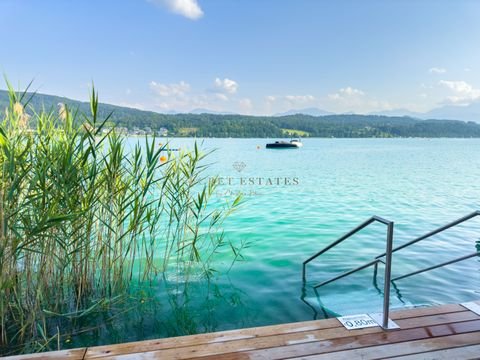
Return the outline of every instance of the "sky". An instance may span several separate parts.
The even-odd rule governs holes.
[[[259,115],[271,115],[292,109],[317,108],[334,112],[370,113],[399,109],[422,112],[445,105],[463,106],[480,101],[480,1],[469,0],[197,0],[0,0],[0,69],[19,90],[33,80],[33,90],[86,101],[93,82],[102,102],[161,112],[183,112],[198,109]]]

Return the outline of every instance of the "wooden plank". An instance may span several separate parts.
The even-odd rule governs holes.
[[[171,347],[171,345],[162,349],[154,348],[149,349],[140,347],[136,348],[127,348],[123,347],[119,350],[116,346],[110,347],[111,353],[103,353],[101,357],[117,355],[120,356],[130,354],[134,357],[141,353],[146,353],[151,354],[155,352],[166,358],[184,359],[194,356],[205,356],[230,352],[239,352],[249,350],[268,348],[275,346],[285,346],[295,344],[302,344],[321,340],[334,339],[346,334],[347,336],[349,331],[342,327],[333,328],[313,331],[267,336],[236,340],[232,341],[206,343],[180,347]],[[376,332],[382,332],[381,328],[369,328],[355,331],[355,333],[368,334]],[[86,359],[98,358],[100,356],[92,355],[94,347],[87,350]]]
[[[87,348],[78,348],[76,349],[64,350],[30,354],[21,355],[6,357],[3,359],[14,360],[23,360],[30,359],[39,360],[58,359],[81,360],[83,359],[86,352]]]
[[[441,360],[464,359],[480,359],[480,345],[471,345],[469,346],[463,346],[441,350],[425,352],[402,356],[397,357],[393,357],[393,359],[398,360]]]
[[[153,350],[166,349],[205,344],[225,342],[255,338],[259,337],[318,330],[323,329],[339,328],[341,325],[337,319],[328,319],[324,320],[320,320],[269,326],[226,331],[169,338],[151,340],[93,347],[88,348],[85,359],[94,358],[116,354],[150,351]]]
[[[424,316],[428,316],[430,315],[456,312],[465,311],[464,307],[458,304],[448,304],[444,305],[435,306],[427,307],[419,307],[415,308],[392,311],[390,315],[390,319],[395,320],[401,318],[417,317]]]
[[[134,353],[206,344],[229,342],[281,335],[298,334],[290,339],[285,338],[283,343],[294,344],[315,341],[312,336],[317,336],[319,331],[341,328],[339,321],[335,319],[327,319],[269,326],[225,331],[214,333],[144,341],[130,343],[69,350],[12,357],[8,359],[23,359],[27,358],[38,359],[70,358],[81,359],[84,355],[89,358],[102,357],[125,353]],[[454,314],[459,314],[458,321],[473,319],[462,306],[455,304],[450,304],[433,307],[408,309],[393,312],[391,318],[400,321],[403,327],[412,327],[422,323],[430,325],[453,321]],[[328,333],[324,333],[322,338],[330,338],[336,334],[339,337],[352,335],[332,330]],[[405,321],[405,320],[421,317],[413,322]],[[444,314],[439,317],[430,317],[435,314]],[[355,335],[366,334],[371,332],[359,333],[355,331]],[[313,334],[307,334],[307,332],[318,332]],[[375,332],[381,332],[378,327]]]
[[[395,321],[401,328],[405,329],[417,327],[437,325],[442,324],[480,319],[480,316],[470,311],[462,311],[464,312],[451,313],[428,316],[416,317],[417,318],[399,319]]]
[[[438,325],[423,328],[416,328],[389,332],[385,332],[378,328],[369,328],[355,331],[356,336],[344,328],[330,329],[304,334],[302,338],[298,338],[299,334],[293,334],[219,343],[205,344],[174,349],[157,350],[143,353],[143,355],[154,358],[164,357],[170,359],[185,359],[197,357],[205,357],[205,359],[217,359],[221,358],[234,359],[240,352],[253,358],[281,359],[287,357],[303,356],[315,354],[383,344],[425,339],[434,336],[443,336],[463,332],[480,331],[480,319],[468,322]],[[132,359],[139,355],[137,352],[128,354],[117,354],[111,358],[118,359]],[[348,336],[340,337],[338,332],[342,332]]]
[[[224,348],[223,353],[217,353],[216,355],[208,356],[208,349],[194,349],[189,353],[178,352],[175,355],[164,351],[148,353],[153,358],[176,356],[173,359],[183,359],[204,356],[203,360],[224,359],[236,359],[239,351],[251,359],[281,359],[293,357],[305,357],[312,355],[339,352],[346,350],[359,349],[369,347],[379,348],[379,345],[402,343],[409,341],[428,339],[432,337],[444,337],[457,334],[473,332],[479,332],[476,336],[476,342],[470,343],[473,344],[480,342],[480,319],[468,322],[437,325],[428,327],[360,335],[341,338],[336,338],[326,341],[318,341],[294,345],[273,347],[260,349],[232,349],[227,343],[223,344]],[[129,359],[128,355],[115,357],[115,359]]]
[[[136,353],[206,344],[252,339],[268,336],[275,336],[284,334],[305,333],[303,332],[330,329],[341,328],[340,322],[336,319],[328,319],[324,320],[310,321],[295,323],[253,328],[179,337],[135,342],[114,345],[110,345],[95,347],[91,347],[87,349],[86,359],[130,353]],[[456,304],[449,304],[436,307],[426,308],[419,308],[403,310],[392,313],[391,318],[400,321],[399,325],[404,327],[409,325],[405,322],[401,322],[400,319],[406,319],[417,316],[427,316],[425,325],[433,325],[443,322],[437,319],[434,323],[428,322],[432,319],[427,317],[434,314],[444,314],[464,313],[468,313],[464,307]],[[335,336],[350,336],[351,333],[341,331]],[[302,334],[300,336],[290,341],[302,341],[306,336]],[[239,347],[246,347],[245,343],[240,343]],[[466,318],[461,315],[461,319],[473,319],[470,317]],[[381,332],[380,327],[374,331]],[[444,321],[449,323],[452,319]]]
[[[407,359],[440,359],[433,355],[429,358],[429,353],[433,353],[437,350],[444,349],[455,349],[457,353],[461,354],[460,350],[467,346],[474,344],[478,349],[480,340],[480,332],[474,332],[470,333],[460,334],[455,335],[405,342],[397,344],[389,344],[364,348],[307,356],[292,358],[296,360],[300,359],[309,360],[332,360],[355,359],[359,358],[364,359],[388,359],[390,358],[399,359],[397,356],[408,355]],[[457,357],[450,357],[448,360],[456,359]],[[474,358],[478,358],[479,352]],[[460,356],[459,358],[463,359],[466,357]]]

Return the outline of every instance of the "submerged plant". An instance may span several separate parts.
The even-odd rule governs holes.
[[[214,206],[208,203],[214,193],[216,181],[209,181],[202,161],[204,157],[196,143],[193,151],[174,154],[165,146],[157,147],[154,138],[146,138],[143,147],[139,143],[131,150],[127,149],[124,136],[103,127],[110,117],[100,120],[98,116],[98,94],[92,90],[90,101],[90,114],[78,114],[61,103],[59,111],[36,111],[28,106],[27,93],[17,94],[8,83],[10,102],[0,127],[0,353],[40,350],[59,347],[64,324],[108,306],[127,292],[132,282],[162,281],[158,275],[173,271],[186,285],[191,276],[212,277],[213,265],[219,256],[238,259],[239,247],[226,241],[221,228],[222,221],[238,206],[240,199]]]

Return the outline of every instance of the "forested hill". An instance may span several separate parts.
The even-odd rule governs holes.
[[[141,129],[150,128],[155,131],[164,128],[168,129],[168,136],[227,137],[265,137],[276,138],[288,136],[317,137],[342,137],[346,138],[357,137],[480,137],[480,123],[449,120],[421,120],[408,117],[397,117],[366,115],[329,115],[316,117],[300,114],[276,117],[233,115],[203,114],[164,114],[105,104],[101,104],[100,111],[103,116],[113,111],[112,121],[118,126],[130,129],[137,128]],[[29,104],[36,109],[43,108],[57,110],[59,103],[65,103],[72,108],[77,108],[82,112],[89,112],[89,104],[56,96],[36,94]],[[0,109],[4,109],[8,103],[8,97],[5,91],[0,90]]]

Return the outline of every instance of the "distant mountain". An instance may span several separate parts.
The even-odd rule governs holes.
[[[36,93],[32,97],[32,93],[29,93],[24,97],[23,102],[29,100],[28,106],[36,109],[37,111],[42,109],[56,111],[58,110],[58,104],[61,103],[65,104],[72,109],[77,109],[81,112],[86,113],[90,113],[90,106],[89,102],[75,100],[60,96]],[[140,110],[133,108],[101,103],[99,107],[102,114],[105,114],[116,111],[134,113],[152,113],[152,112]],[[9,101],[8,96],[8,92],[4,90],[0,90],[0,113],[3,112],[3,109],[8,106]]]
[[[335,113],[316,108],[305,108],[303,109],[292,109],[282,113],[278,113],[272,116],[280,117],[278,116],[286,116],[300,114],[304,115],[317,116],[333,115]]]
[[[397,109],[378,112],[371,113],[370,115],[400,116],[406,116],[421,119],[433,119],[452,120],[471,121],[480,123],[480,100],[469,105],[463,106],[447,105],[433,109],[424,113],[410,111],[406,109]]]
[[[316,116],[300,114],[277,116],[247,116],[243,115],[206,113],[206,109],[197,109],[200,113],[167,114],[124,107],[101,103],[99,107],[99,121],[112,113],[111,122],[122,127],[143,129],[148,128],[158,131],[162,128],[167,128],[169,136],[216,137],[267,138],[283,138],[294,132],[302,133],[302,137],[350,138],[369,137],[458,137],[462,138],[473,137],[480,138],[480,124],[469,122],[450,120],[422,120],[417,117],[374,115],[338,114]],[[26,110],[30,112],[30,105],[37,111],[44,109],[58,112],[58,103],[66,103],[70,108],[87,114],[91,111],[88,103],[51,95],[35,94]],[[474,106],[458,108],[444,107],[439,117],[448,117],[447,110],[451,111],[456,117],[462,110],[466,115],[468,110],[474,115],[478,109]],[[5,108],[8,104],[8,92],[0,90],[0,122]],[[84,121],[83,117],[79,117],[79,121]],[[35,122],[30,125],[35,126]]]
[[[200,108],[196,108],[198,109],[194,109],[188,112],[184,112],[182,113],[197,114],[209,114],[226,115],[233,115],[236,113],[230,112],[226,112],[216,111],[208,109]]]
[[[470,121],[480,123],[480,100],[469,105],[465,106],[446,105],[441,107],[435,108],[427,112],[414,112],[407,109],[394,109],[369,113],[368,115],[398,117],[407,117],[426,120],[431,119],[451,120]],[[300,114],[314,116],[323,116],[336,114],[317,108],[306,108],[304,109],[294,109],[281,113],[276,114],[273,116],[286,116]],[[355,112],[346,112],[337,115],[355,115]]]
[[[426,115],[425,114],[416,112],[413,112],[406,109],[394,109],[392,110],[388,110],[370,113],[370,115],[376,115],[391,116],[395,116],[406,117],[404,116],[415,118],[422,118]]]
[[[422,118],[439,119],[447,119],[467,121],[471,121],[475,122],[480,123],[480,101],[478,101],[466,106],[460,106],[448,105],[431,110],[423,115]]]

